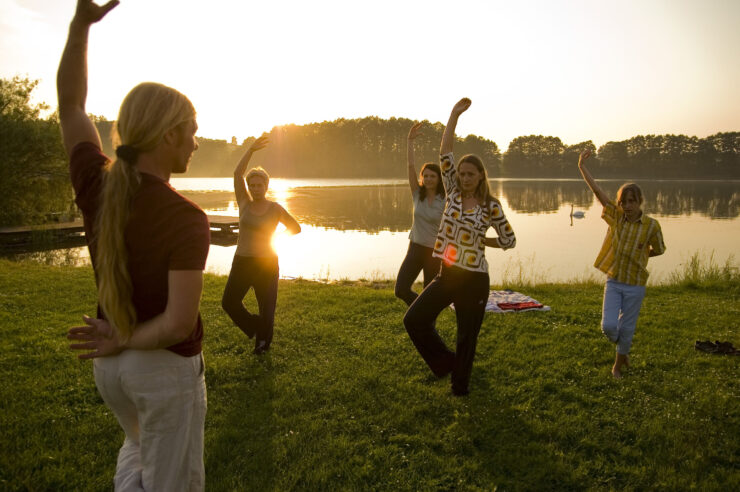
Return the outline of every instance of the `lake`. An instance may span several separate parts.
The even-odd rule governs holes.
[[[393,279],[405,255],[412,218],[412,204],[408,184],[403,180],[314,179],[288,179],[272,178],[268,197],[281,203],[302,225],[302,233],[293,237],[278,231],[273,241],[280,258],[280,277],[323,280],[356,279]],[[582,180],[531,180],[501,179],[491,181],[492,191],[500,199],[517,238],[517,248],[506,251],[488,248],[487,253],[492,284],[498,284],[504,279],[522,278],[536,283],[603,277],[592,265],[604,238],[606,226],[600,217],[601,207]],[[707,259],[711,254],[719,264],[738,253],[740,241],[740,181],[642,181],[645,196],[644,212],[660,220],[668,252],[649,261],[650,283],[659,283],[697,251]],[[172,178],[172,185],[203,208],[208,214],[238,216],[231,178]],[[208,272],[228,274],[236,245],[212,244],[207,265]],[[89,261],[84,247],[58,251],[56,261],[82,263]],[[599,180],[602,187],[613,197],[622,180]],[[570,218],[571,208],[586,213],[583,219]],[[31,257],[44,258],[43,254],[34,253]]]

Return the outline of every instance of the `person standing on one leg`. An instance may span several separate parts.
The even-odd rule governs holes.
[[[278,203],[265,199],[269,183],[269,176],[265,170],[259,167],[246,170],[253,153],[268,145],[268,136],[262,136],[255,141],[240,159],[234,174],[234,187],[239,210],[239,236],[236,250],[228,280],[222,297],[222,307],[238,327],[250,338],[256,335],[254,353],[261,354],[269,349],[273,336],[274,315],[276,306],[279,274],[278,257],[271,244],[273,235],[279,222],[284,224],[290,234],[297,234],[302,230],[295,218]],[[243,300],[248,291],[253,286],[258,304],[259,314],[250,313],[244,306]]]
[[[125,96],[115,125],[114,143],[119,143],[113,162],[102,153],[100,136],[86,111],[87,79],[87,42],[90,28],[119,3],[114,0],[100,7],[89,0],[79,0],[58,70],[57,82],[60,124],[65,149],[70,159],[70,175],[77,203],[83,215],[85,235],[96,276],[99,319],[84,317],[86,325],[70,329],[71,349],[87,351],[78,357],[93,360],[94,380],[102,398],[115,415],[126,436],[118,455],[114,481],[115,490],[196,491],[205,489],[203,453],[206,394],[202,353],[203,324],[198,310],[210,240],[209,223],[203,211],[169,186],[170,173],[184,173],[198,144],[195,135],[197,128],[195,108],[183,94],[169,87],[149,82],[137,85]]]
[[[649,273],[646,269],[649,257],[661,255],[666,251],[660,225],[656,219],[647,216],[642,212],[643,195],[639,186],[633,183],[623,184],[618,191],[616,203],[612,202],[595,181],[586,167],[585,162],[591,155],[589,150],[584,150],[579,157],[578,167],[584,179],[603,207],[602,217],[608,225],[607,234],[594,266],[607,275],[602,312],[602,330],[609,340],[616,344],[616,355],[612,373],[615,378],[621,378],[623,368],[629,365],[629,354],[638,316],[645,293],[645,287]]]
[[[399,270],[395,286],[395,295],[410,306],[418,295],[411,288],[419,273],[423,271],[423,286],[427,286],[439,271],[441,260],[433,256],[433,250],[439,225],[444,208],[445,196],[442,180],[441,171],[438,165],[430,162],[424,164],[421,169],[420,176],[416,174],[414,160],[414,142],[422,123],[418,123],[413,125],[408,134],[407,147],[408,177],[413,203],[413,222],[409,237],[409,246],[405,257]]]
[[[471,101],[465,97],[454,105],[443,134],[440,151],[440,164],[446,196],[445,208],[435,241],[434,256],[443,260],[440,272],[409,307],[404,318],[404,325],[413,343],[434,374],[439,378],[451,373],[452,393],[458,396],[467,394],[478,335],[483,319],[490,286],[485,250],[485,246],[506,249],[513,248],[516,242],[514,233],[504,214],[501,204],[490,192],[486,170],[480,158],[471,154],[463,156],[456,166],[452,154],[455,130],[459,116],[470,107]],[[455,353],[447,348],[435,328],[435,321],[440,312],[454,301],[457,321],[457,340]],[[490,226],[494,228],[498,237],[485,237]]]

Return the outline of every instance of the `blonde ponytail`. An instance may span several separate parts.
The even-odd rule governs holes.
[[[135,309],[132,300],[132,284],[128,266],[128,259],[124,234],[129,218],[132,202],[140,183],[140,175],[136,167],[136,155],[153,150],[162,140],[166,132],[196,117],[192,103],[183,94],[162,84],[148,82],[140,84],[130,91],[123,102],[113,132],[114,145],[125,145],[128,151],[123,153],[113,162],[108,164],[104,171],[99,210],[96,219],[96,252],[95,259],[98,282],[98,296],[100,306],[107,320],[116,331],[120,341],[127,341],[132,334],[137,321]]]
[[[123,341],[129,339],[136,322],[136,314],[131,300],[132,294],[132,286],[128,268],[128,260],[124,237],[124,231],[129,218],[131,202],[140,182],[140,176],[134,165],[119,158],[110,164],[106,169],[100,200],[100,207],[97,217],[96,229],[97,233],[96,266],[98,277],[98,293],[99,303],[108,321],[118,332],[119,339]]]

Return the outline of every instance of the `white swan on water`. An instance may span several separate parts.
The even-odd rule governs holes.
[[[570,216],[576,218],[584,218],[585,216],[585,212],[583,211],[574,211],[573,208],[573,204],[571,204],[571,209]]]

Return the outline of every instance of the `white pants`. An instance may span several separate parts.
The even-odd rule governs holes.
[[[203,491],[205,478],[203,458],[204,425],[207,402],[202,353],[191,357],[183,357],[166,350],[126,350],[116,356],[94,359],[94,373],[96,385],[103,399],[116,416],[125,434],[125,440],[119,452],[114,483],[116,491]]]

